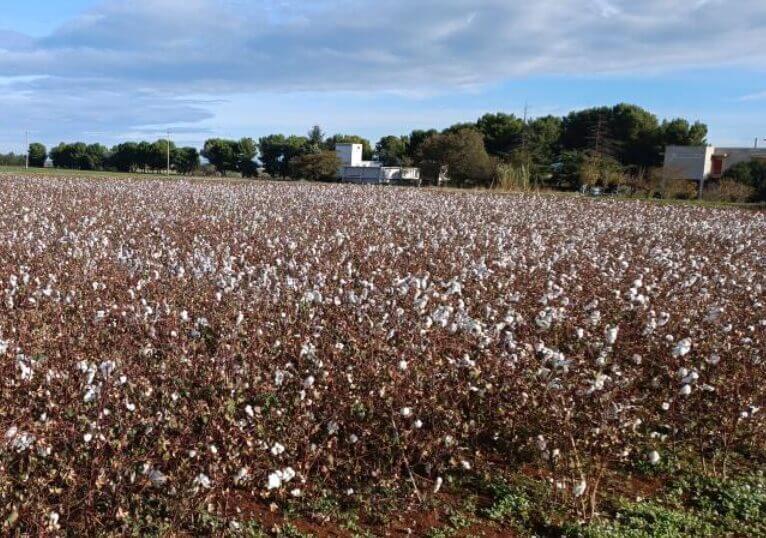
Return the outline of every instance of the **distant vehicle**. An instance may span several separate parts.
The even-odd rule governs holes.
[[[595,197],[599,197],[604,195],[604,189],[598,186],[594,186],[582,185],[580,190],[581,194]]]

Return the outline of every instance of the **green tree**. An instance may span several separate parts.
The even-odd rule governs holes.
[[[377,160],[381,162],[386,166],[406,166],[410,161],[407,155],[407,148],[409,140],[407,136],[385,136],[377,143],[375,151]]]
[[[324,132],[319,125],[316,125],[311,128],[307,134],[308,143],[312,146],[316,147],[318,151],[323,147],[325,140],[326,136]]]
[[[168,146],[172,158],[172,154],[176,149],[175,143],[164,139],[160,139],[151,144],[148,156],[147,164],[150,169],[157,171],[166,170],[168,166]]]
[[[0,165],[5,166],[24,166],[26,159],[25,155],[19,155],[12,152],[5,154],[0,154]]]
[[[624,165],[639,169],[646,169],[661,164],[663,150],[659,123],[655,115],[635,105],[622,103],[611,107],[601,107],[572,112],[563,119],[562,148],[568,150],[589,150],[618,160]]]
[[[671,145],[694,146],[706,145],[707,130],[707,125],[697,122],[691,125],[686,119],[681,118],[677,118],[672,120],[663,122],[660,128],[662,142],[663,146]]]
[[[200,156],[198,150],[193,147],[184,147],[175,149],[174,150],[171,155],[171,163],[173,167],[178,173],[186,175],[190,174],[199,168],[200,164]]]
[[[511,114],[498,112],[494,114],[486,114],[479,119],[476,124],[476,128],[481,132],[484,137],[485,144],[488,154],[500,157],[508,157],[512,151],[518,148],[522,145],[525,126],[523,120]]]
[[[258,147],[255,141],[252,138],[246,137],[238,140],[236,147],[236,159],[237,169],[244,178],[251,178],[256,177],[258,168],[255,159],[258,153]]]
[[[218,138],[206,140],[201,155],[209,161],[221,175],[225,177],[228,170],[237,170],[238,146],[238,142]]]
[[[39,143],[31,143],[28,148],[29,166],[34,167],[41,168],[45,166],[45,163],[47,159],[47,149],[43,144]]]
[[[281,134],[273,134],[259,139],[258,145],[260,152],[260,160],[269,176],[286,178],[290,171],[290,161],[295,157],[305,153],[309,144],[308,138],[304,137],[294,136],[286,137]]]
[[[318,153],[308,153],[294,157],[291,161],[291,167],[294,177],[314,181],[333,181],[337,179],[341,163],[336,153],[332,151],[325,150]]]
[[[152,144],[146,141],[142,141],[137,144],[136,151],[136,162],[135,164],[137,168],[145,171],[149,166],[152,157],[152,153],[153,149]]]
[[[429,138],[421,145],[419,161],[426,178],[435,179],[442,167],[447,167],[449,178],[459,186],[468,185],[478,185],[489,186],[492,182],[494,171],[494,164],[486,150],[481,133],[475,129],[468,128],[456,131],[433,136]]]
[[[112,148],[108,164],[109,167],[122,172],[131,172],[135,170],[138,165],[139,157],[138,144],[133,142],[127,142],[116,145]]]
[[[51,150],[50,155],[55,167],[70,169],[91,170],[97,170],[102,168],[107,161],[109,156],[107,148],[100,144],[95,144],[87,145],[81,142],[78,142],[70,144],[62,143]]]
[[[766,161],[759,159],[753,159],[746,162],[742,162],[737,164],[725,172],[724,177],[749,186],[755,190],[755,201],[766,202]]]
[[[412,160],[416,160],[420,154],[420,148],[425,141],[438,133],[438,131],[434,129],[428,130],[413,130],[409,136],[409,142],[407,148],[407,156]]]
[[[476,123],[470,122],[460,122],[452,125],[444,129],[440,134],[453,134],[460,131],[467,129],[477,129]]]

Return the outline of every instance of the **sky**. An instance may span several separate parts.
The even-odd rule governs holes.
[[[765,0],[253,0],[40,0],[34,1],[0,0],[0,151],[23,151],[25,134],[50,146],[62,141],[102,142],[109,146],[121,141],[160,138],[168,128],[177,144],[200,146],[207,137],[259,137],[271,133],[304,134],[317,123],[328,133],[357,133],[374,141],[387,134],[405,134],[414,129],[441,128],[497,111],[534,116],[566,114],[574,109],[627,102],[643,106],[662,119],[679,117],[707,122],[712,144],[751,146],[755,137],[766,138],[766,4]]]

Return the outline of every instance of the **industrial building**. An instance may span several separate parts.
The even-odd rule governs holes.
[[[665,151],[664,170],[666,177],[674,179],[684,179],[693,180],[698,182],[719,179],[728,170],[737,164],[755,159],[761,159],[766,160],[766,149],[756,148],[741,148],[706,146],[667,146]]]
[[[388,167],[379,162],[363,160],[363,144],[353,144],[336,144],[336,152],[342,164],[339,171],[339,178],[341,182],[361,184],[386,184],[395,183],[420,184],[420,169],[411,167]]]

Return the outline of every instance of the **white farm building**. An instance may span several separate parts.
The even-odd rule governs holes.
[[[399,183],[420,184],[420,169],[409,167],[394,167],[384,166],[381,162],[363,160],[363,144],[336,144],[336,152],[342,164],[339,173],[339,178],[342,182],[362,184],[382,184]]]
[[[674,179],[684,179],[693,180],[698,182],[719,179],[729,169],[739,163],[757,159],[766,160],[766,149],[754,148],[743,148],[704,146],[667,146],[665,151],[664,170],[665,176]]]

